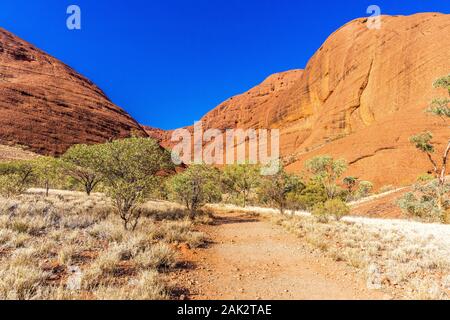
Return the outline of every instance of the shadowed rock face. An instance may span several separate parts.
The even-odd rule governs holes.
[[[110,139],[128,137],[133,132],[139,135],[146,136],[145,132],[135,120],[119,107],[113,104],[98,87],[66,65],[10,33],[0,28],[0,144],[19,145],[27,146],[30,150],[43,154],[60,154],[74,144],[83,143],[101,143]]]
[[[304,70],[295,70],[273,75],[261,84],[241,95],[231,98],[214,109],[203,118],[204,128],[279,128],[281,132],[281,153],[285,159],[292,159],[287,169],[299,172],[303,167],[304,161],[316,155],[327,154],[346,159],[351,165],[347,174],[373,181],[377,185],[410,183],[419,175],[431,169],[425,156],[417,152],[409,142],[409,136],[428,129],[434,133],[439,155],[450,136],[450,131],[446,122],[423,112],[434,96],[445,96],[446,92],[434,89],[431,82],[450,73],[450,15],[427,13],[409,16],[383,16],[381,30],[368,30],[365,19],[354,20],[333,33],[311,59]]]

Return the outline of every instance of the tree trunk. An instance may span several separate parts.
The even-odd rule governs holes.
[[[89,183],[86,183],[85,186],[85,190],[88,196],[90,196],[92,189]]]
[[[50,196],[49,195],[49,183],[47,180],[45,184],[46,188],[46,197]]]
[[[190,213],[190,219],[192,219],[192,221],[195,217],[195,212],[196,210],[192,207],[191,206]]]
[[[438,205],[440,210],[445,210],[444,205],[445,199],[444,199],[446,183],[446,169],[448,157],[450,150],[450,140],[449,142],[443,156],[441,172],[438,178],[439,179],[438,186]]]
[[[432,164],[433,166],[433,170],[435,174],[435,178],[438,179],[440,178],[438,172],[438,168],[437,164],[434,160],[429,152],[425,153],[427,154],[429,160]]]
[[[443,188],[445,187],[446,175],[446,169],[448,157],[450,150],[450,140],[445,151],[443,157],[442,167],[440,175],[440,184]]]

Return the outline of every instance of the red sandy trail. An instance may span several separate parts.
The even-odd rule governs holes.
[[[310,250],[301,240],[278,226],[264,220],[240,213],[228,213],[216,213],[216,225],[204,227],[203,231],[209,235],[213,243],[206,249],[185,250],[185,258],[193,264],[194,268],[180,271],[175,275],[177,283],[181,283],[189,292],[186,298],[193,299],[247,299],[251,300],[292,299],[298,300],[321,299],[383,299],[385,295],[380,292],[367,289],[362,275],[356,273],[354,269],[341,262],[336,262]]]

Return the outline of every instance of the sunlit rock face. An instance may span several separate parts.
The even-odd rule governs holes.
[[[310,60],[304,70],[295,70],[272,75],[262,83],[245,93],[229,99],[205,115],[202,120],[204,129],[213,128],[223,129],[234,128],[277,128],[281,130],[281,153],[285,159],[290,159],[288,169],[299,172],[303,167],[304,161],[316,155],[327,154],[346,159],[351,165],[347,174],[373,181],[376,186],[411,183],[418,175],[431,169],[425,156],[417,152],[409,142],[409,136],[425,130],[433,131],[439,154],[449,138],[448,124],[424,112],[433,97],[446,95],[445,91],[436,90],[432,86],[433,81],[450,73],[450,14],[427,13],[408,16],[382,16],[381,29],[368,29],[366,19],[357,19],[345,25],[330,36]],[[168,145],[167,139],[171,136],[159,133],[159,137]]]
[[[145,132],[135,120],[119,107],[113,104],[97,86],[66,65],[5,30],[0,28],[0,144],[18,145],[27,146],[30,150],[43,154],[60,154],[73,144],[84,143],[99,143],[112,139],[130,136],[132,132],[145,136]]]

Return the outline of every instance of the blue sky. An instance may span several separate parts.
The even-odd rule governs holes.
[[[0,0],[0,26],[12,32],[61,60],[92,80],[103,89],[112,101],[125,109],[142,124],[168,129],[189,125],[230,96],[244,92],[272,73],[304,67],[309,59],[331,33],[345,23],[355,18],[365,16],[367,7],[373,4],[380,6],[383,14],[408,14],[433,11],[450,13],[450,0],[348,0],[344,1],[262,0],[93,0]],[[70,31],[66,28],[66,9],[72,3],[81,7],[82,30]]]

